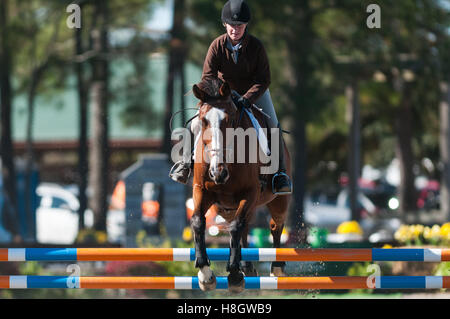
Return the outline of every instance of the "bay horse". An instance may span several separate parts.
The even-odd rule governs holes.
[[[279,248],[281,235],[286,219],[290,195],[273,195],[271,182],[267,182],[267,187],[262,187],[260,176],[260,169],[262,165],[259,160],[253,163],[247,162],[250,154],[247,146],[245,151],[246,159],[244,163],[236,161],[236,149],[226,149],[226,138],[221,139],[217,138],[221,133],[225,136],[225,129],[239,127],[245,129],[254,127],[248,115],[240,116],[240,112],[232,100],[230,87],[227,83],[219,80],[213,80],[202,90],[197,85],[193,85],[193,93],[200,100],[198,104],[199,110],[197,124],[192,123],[192,130],[195,131],[195,124],[201,137],[197,139],[194,161],[193,191],[194,211],[191,221],[191,226],[194,234],[195,250],[195,267],[199,269],[198,275],[200,288],[204,291],[216,289],[216,278],[210,267],[210,263],[206,251],[205,237],[206,213],[211,206],[229,223],[230,241],[230,256],[227,264],[228,278],[228,287],[231,292],[241,292],[244,288],[244,276],[258,276],[251,262],[241,260],[241,241],[244,248],[248,247],[247,239],[249,228],[249,223],[257,207],[267,205],[271,215],[270,228],[273,239],[273,248]],[[271,262],[271,276],[283,276],[285,262]],[[291,178],[291,169],[289,153],[283,142],[287,173]],[[231,164],[218,159],[228,151],[232,151],[234,160]],[[253,112],[262,127],[266,127],[263,114],[259,112]],[[204,149],[210,158],[209,164],[203,157]],[[271,181],[272,175],[266,175],[267,180]],[[200,123],[201,129],[197,128]]]

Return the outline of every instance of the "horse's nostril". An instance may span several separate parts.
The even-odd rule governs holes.
[[[223,170],[222,170],[218,178],[217,179],[216,183],[220,184],[224,184],[227,180],[228,175],[228,171],[225,169]]]
[[[209,170],[208,171],[210,178],[217,184],[223,184],[227,181],[229,174],[227,169],[226,168],[222,168],[222,169],[215,170],[215,171],[211,169]]]
[[[222,171],[222,177],[224,181],[228,176],[228,169],[227,171],[226,169]]]

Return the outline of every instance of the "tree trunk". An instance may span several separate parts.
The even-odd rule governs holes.
[[[440,143],[440,154],[443,167],[441,182],[440,205],[442,215],[445,216],[445,220],[450,220],[450,81],[448,82],[441,83],[441,100],[439,108],[440,110],[440,135],[439,139]]]
[[[400,212],[404,214],[412,212],[416,210],[416,192],[414,182],[413,164],[414,160],[412,146],[412,134],[413,128],[411,93],[411,88],[409,83],[404,83],[402,91],[402,97],[395,121],[395,131],[397,136],[396,151],[396,156],[399,160],[401,181],[398,191],[400,207],[399,208]]]
[[[360,176],[360,122],[359,107],[358,96],[358,87],[355,81],[346,87],[347,107],[347,123],[350,127],[349,142],[348,164],[349,180],[348,189],[350,202],[351,216],[352,220],[359,221],[360,219],[360,213],[358,209],[358,202],[357,200],[359,188],[358,184],[358,180]]]
[[[92,132],[90,162],[90,183],[92,191],[92,200],[90,204],[94,214],[94,229],[101,231],[106,231],[106,217],[108,206],[107,204],[109,156],[108,133],[108,62],[107,58],[108,50],[107,23],[108,23],[107,0],[99,0],[95,2],[98,25],[92,32],[93,48],[95,55],[92,60],[92,82],[91,87],[93,116],[92,121]]]
[[[292,178],[293,176],[293,189],[291,211],[289,215],[288,224],[291,230],[290,239],[290,243],[306,243],[307,234],[306,231],[306,226],[304,220],[304,198],[306,190],[306,173],[307,161],[306,152],[307,148],[306,129],[306,124],[304,120],[300,118],[299,120],[296,120],[293,130],[294,154],[292,163],[293,171]]]
[[[33,196],[31,187],[32,185],[32,177],[35,160],[33,144],[33,130],[35,107],[35,101],[38,85],[48,64],[48,61],[33,70],[31,76],[30,87],[28,93],[28,113],[26,133],[25,171],[25,203],[26,229],[25,240],[35,240],[36,236],[35,227],[31,227],[36,224],[33,219],[35,218],[32,212],[32,202]]]
[[[288,46],[290,69],[295,70],[291,75],[289,82],[288,99],[293,107],[296,120],[293,131],[293,142],[294,146],[293,163],[293,194],[288,223],[291,232],[289,240],[291,244],[298,244],[305,245],[307,238],[307,230],[304,219],[304,199],[306,190],[307,150],[306,124],[308,120],[308,110],[314,107],[314,98],[311,93],[313,73],[313,68],[310,57],[313,53],[312,51],[314,35],[312,29],[312,19],[311,10],[308,1],[297,1],[293,7],[293,12],[290,17],[286,17],[291,27],[286,29],[287,33],[283,35],[286,39]],[[301,42],[297,41],[299,37],[303,40]]]
[[[171,38],[169,46],[168,75],[167,73],[166,101],[165,106],[164,131],[162,147],[161,151],[169,155],[170,157],[172,142],[171,143],[170,121],[174,108],[174,83],[176,75],[183,76],[184,54],[185,54],[184,50],[185,46],[184,43],[185,35],[184,31],[185,5],[185,0],[174,0],[174,7],[173,24],[171,32]],[[181,79],[182,86],[184,81]]]
[[[35,101],[39,85],[40,82],[49,66],[52,55],[52,46],[56,41],[59,29],[59,19],[56,21],[54,31],[52,37],[47,44],[46,55],[45,59],[41,62],[37,63],[38,59],[36,51],[37,49],[37,39],[33,38],[33,43],[31,59],[34,62],[31,74],[30,84],[28,92],[28,115],[26,133],[25,169],[25,205],[26,227],[25,240],[29,240],[33,241],[36,239],[35,216],[33,213],[32,201],[34,197],[32,187],[32,178],[35,162],[35,158],[33,140],[33,132],[35,109]]]
[[[179,74],[180,84],[180,93],[179,91],[180,97],[181,117],[181,122],[183,126],[186,121],[186,112],[185,107],[186,107],[185,103],[186,83],[186,79],[184,69],[184,62],[185,60],[183,55],[181,63],[180,64]]]
[[[84,213],[87,208],[88,200],[86,194],[88,179],[88,156],[87,133],[87,120],[88,114],[87,110],[88,96],[87,87],[84,75],[84,61],[75,61],[75,68],[77,79],[78,98],[79,108],[79,117],[78,168],[78,184],[79,212],[79,230],[83,229],[85,224]],[[84,52],[82,40],[82,28],[75,28],[75,43],[76,41],[75,55],[80,56]]]
[[[174,55],[171,51],[169,55],[166,92],[165,108],[164,123],[164,129],[162,147],[161,152],[165,153],[170,155],[171,151],[171,141],[170,120],[173,114],[174,90],[175,68],[173,56]]]
[[[1,52],[0,59],[0,100],[1,104],[0,123],[1,131],[0,144],[2,176],[4,187],[4,195],[9,205],[5,205],[6,228],[16,237],[16,240],[21,240],[19,232],[18,223],[19,219],[17,207],[16,188],[15,171],[13,159],[14,155],[12,140],[11,113],[12,107],[12,96],[10,78],[10,67],[12,64],[9,48],[9,35],[7,18],[8,16],[8,1],[4,0],[0,2],[0,48]]]

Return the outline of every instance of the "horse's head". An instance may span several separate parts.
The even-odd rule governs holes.
[[[200,100],[199,107],[199,119],[202,125],[202,130],[201,134],[204,145],[210,158],[209,173],[212,180],[217,184],[224,184],[230,178],[229,170],[224,160],[225,156],[226,134],[226,128],[233,128],[237,115],[237,109],[231,98],[231,90],[228,84],[220,81],[211,81],[208,87],[202,89],[195,85],[193,87],[193,94]]]

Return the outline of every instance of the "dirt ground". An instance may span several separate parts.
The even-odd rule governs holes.
[[[428,293],[422,293],[408,294],[404,294],[402,297],[402,299],[450,299],[450,292],[446,292],[444,293],[434,293],[436,294]]]

